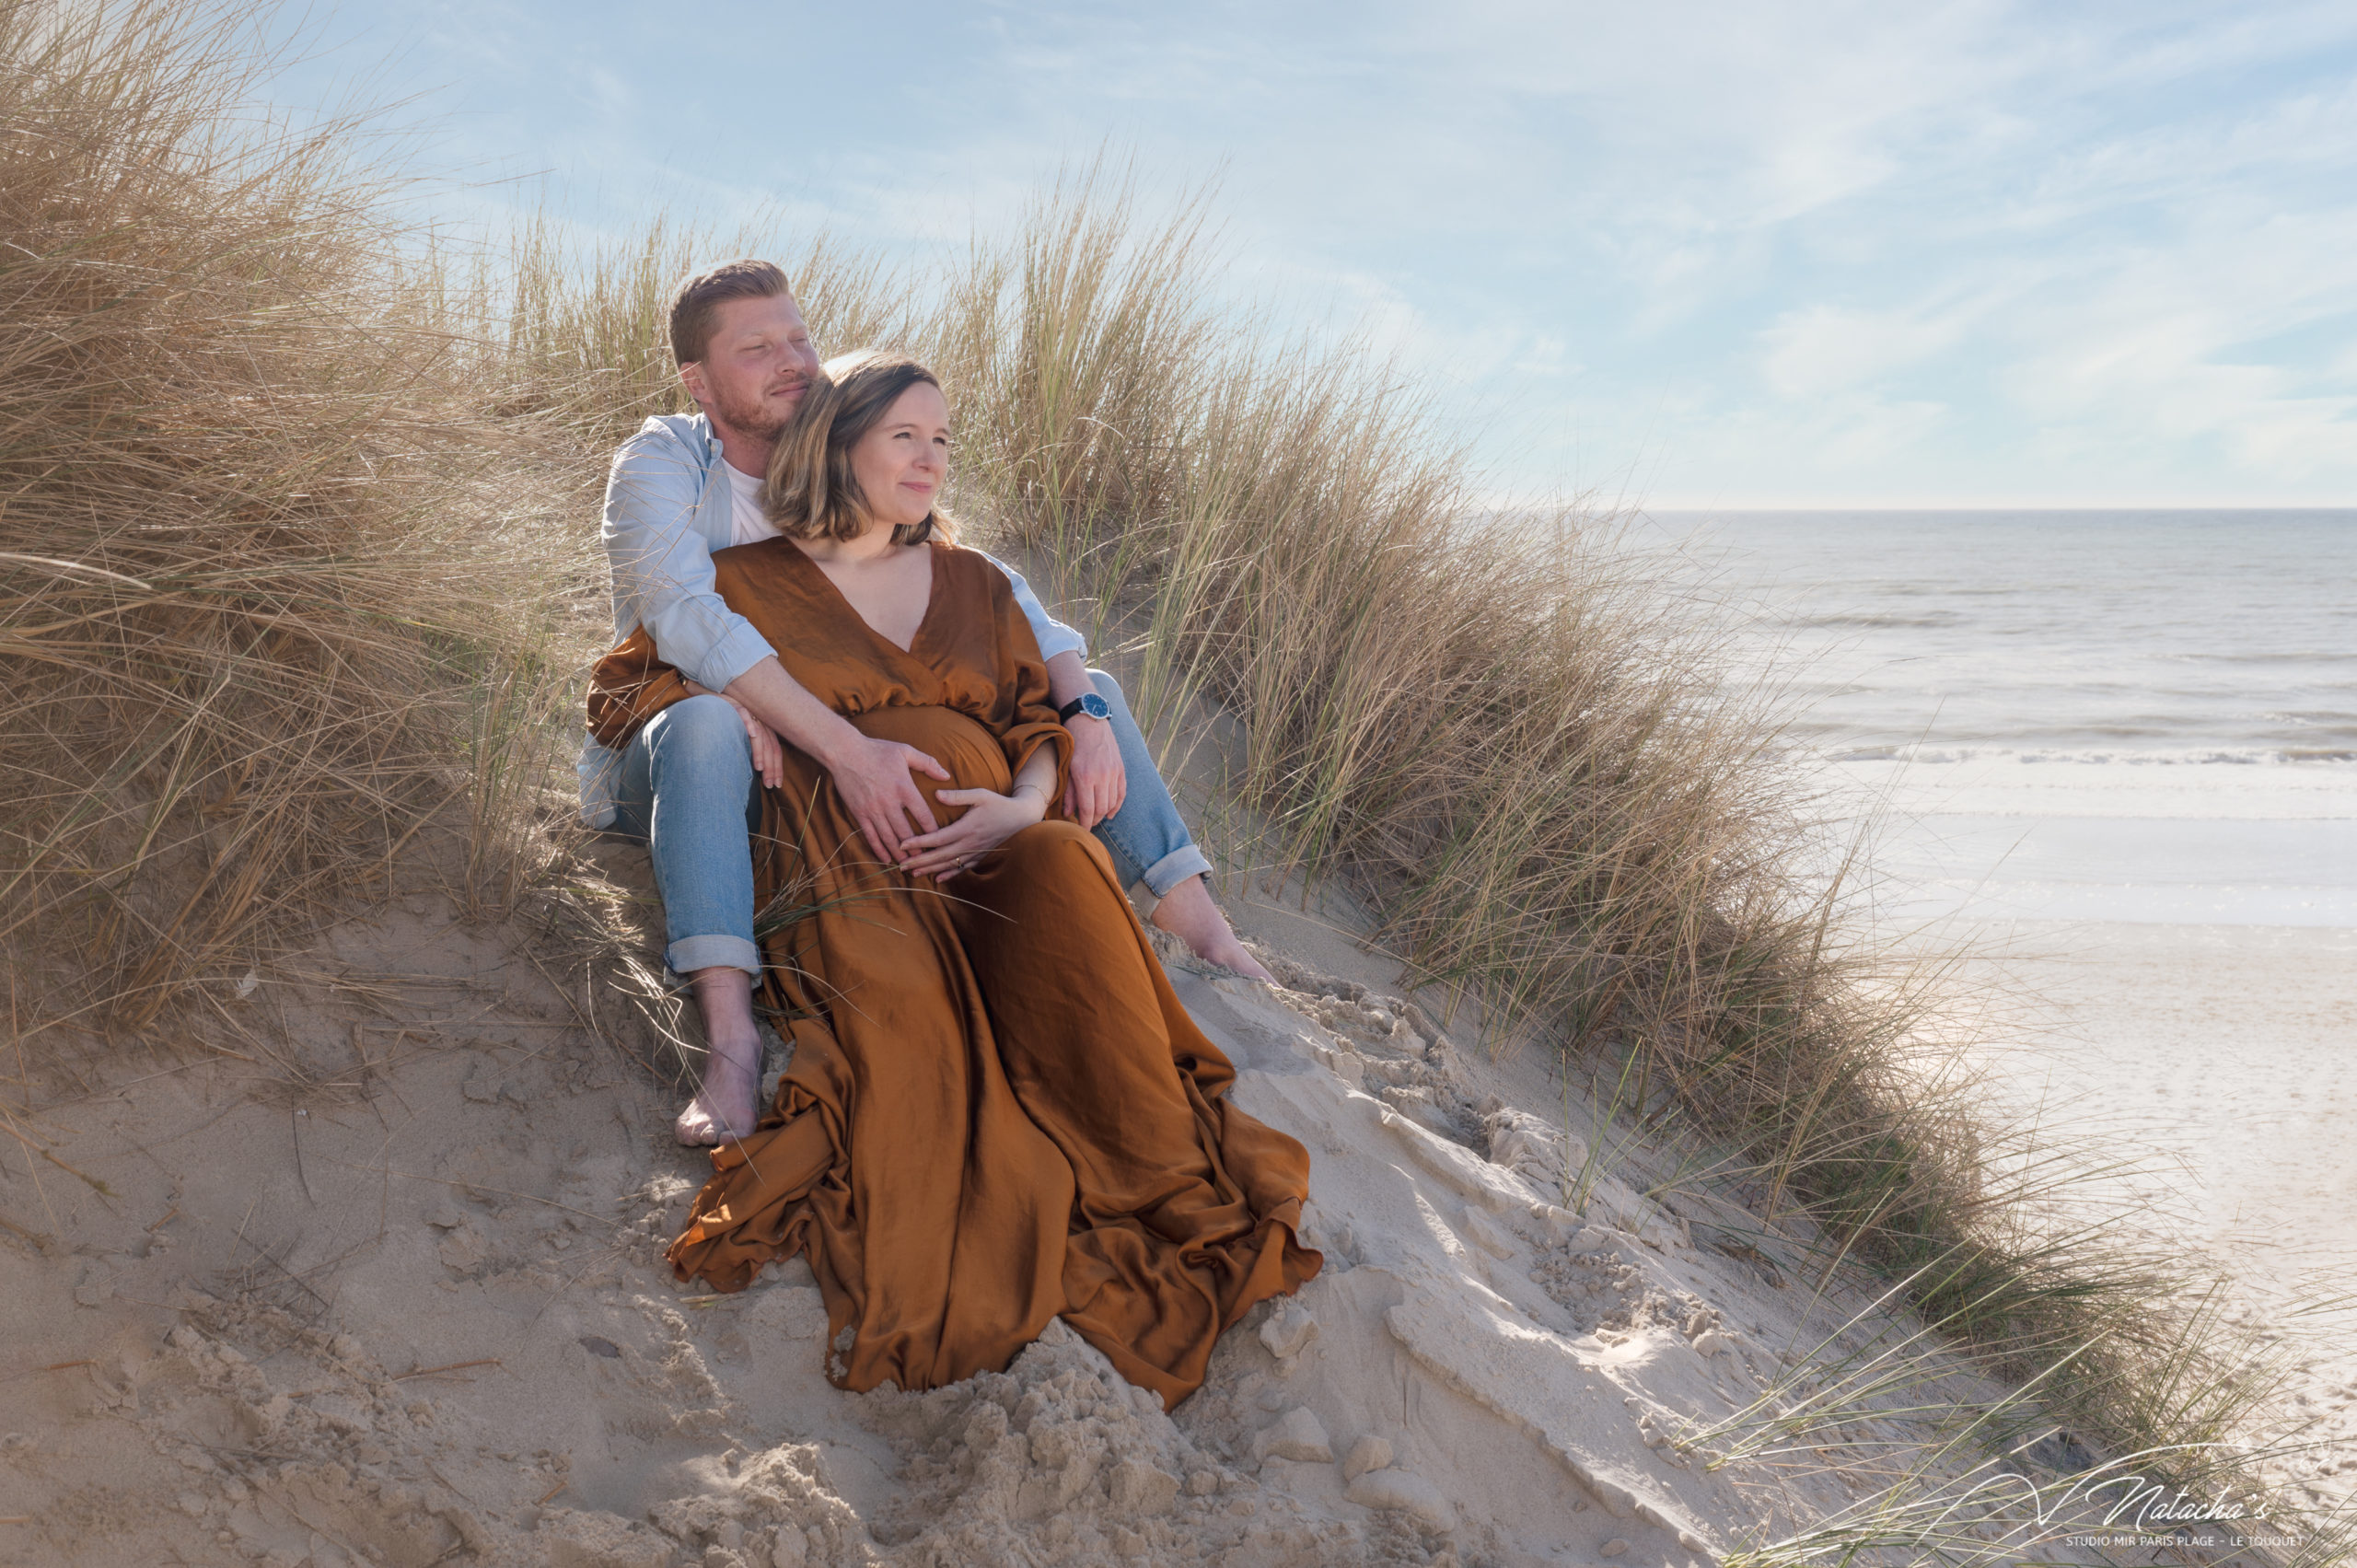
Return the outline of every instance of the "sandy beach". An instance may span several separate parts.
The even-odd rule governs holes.
[[[2346,1134],[2357,1088],[2357,788],[2346,597],[2316,589],[2349,570],[2357,533],[2347,512],[1860,513],[1671,517],[1662,536],[1700,561],[1727,563],[1749,618],[1739,633],[1750,668],[1780,663],[1829,793],[1876,823],[1869,860],[1878,915],[1936,950],[1972,950],[1956,988],[1967,1009],[1988,1008],[1981,1053],[1995,1107],[2085,1154],[2084,1210],[2232,1276],[2240,1309],[2288,1360],[2285,1407],[2310,1425],[2287,1464],[2319,1504],[2347,1493],[2357,1377],[2349,1296],[2357,1274],[2357,1150]]]
[[[1975,965],[1975,981],[2012,992],[2017,1046],[1991,1058],[1991,1083],[2063,1138],[2093,1141],[2096,1156],[2126,1167],[2091,1185],[2089,1202],[2141,1209],[2136,1223],[2209,1254],[2230,1270],[2261,1331],[2279,1338],[2295,1372],[2286,1396],[2314,1425],[2292,1468],[2316,1486],[2316,1503],[2347,1495],[2357,1472],[2357,1342],[2351,1338],[2348,1295],[2357,1276],[2357,1145],[2347,1134],[2357,1107],[2357,932],[2340,927],[2022,922],[1985,933],[1993,955]]]
[[[2357,1251],[2357,1147],[2345,1133],[2357,1110],[2357,1063],[2350,1019],[2357,1011],[2357,931],[2326,927],[2033,923],[2011,928],[2007,978],[2029,989],[2025,1000],[2051,1020],[2052,1033],[2009,1059],[2005,1083],[2026,1098],[2044,1098],[2057,1124],[2092,1123],[2150,1152],[2157,1167],[2154,1201],[2185,1238],[2247,1258],[2254,1285],[2350,1269]]]

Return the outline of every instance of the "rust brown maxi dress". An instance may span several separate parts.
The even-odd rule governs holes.
[[[1056,819],[1023,830],[947,884],[922,883],[876,861],[823,770],[789,747],[783,786],[768,792],[755,850],[758,908],[781,893],[819,912],[763,938],[766,999],[786,1013],[794,1055],[776,1098],[752,1136],[714,1153],[714,1172],[668,1254],[679,1277],[736,1292],[765,1263],[807,1253],[830,1311],[829,1376],[848,1388],[929,1388],[1005,1365],[1059,1314],[1132,1380],[1174,1405],[1200,1386],[1215,1337],[1259,1300],[1297,1289],[1323,1262],[1295,1240],[1309,1166],[1304,1146],[1226,1102],[1235,1069],[1183,1011],[1094,835]],[[1066,746],[1036,641],[1001,572],[977,552],[935,543],[930,604],[909,650],[875,633],[796,545],[778,539],[714,552],[717,591],[765,637],[797,680],[867,735],[906,742],[940,761],[955,783],[921,787],[1010,789],[1013,774],[1040,744]],[[598,665],[590,700],[590,726],[611,746],[686,691],[640,631]],[[933,804],[944,824],[960,808]]]

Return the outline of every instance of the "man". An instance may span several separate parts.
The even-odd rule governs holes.
[[[783,272],[770,262],[740,260],[687,280],[673,304],[669,329],[681,382],[702,412],[653,418],[619,451],[610,476],[602,532],[610,561],[617,643],[644,623],[661,656],[704,694],[662,712],[617,752],[587,740],[580,763],[586,821],[649,840],[667,919],[668,966],[691,983],[710,1050],[702,1088],[675,1123],[681,1143],[709,1145],[753,1128],[761,1055],[750,995],[759,975],[749,830],[757,817],[754,778],[777,782],[781,742],[824,765],[875,854],[899,864],[906,843],[937,827],[911,774],[949,777],[935,760],[905,745],[869,738],[800,687],[764,641],[714,593],[711,551],[771,536],[757,498],[772,448],[820,363]],[[1241,947],[1207,890],[1208,861],[1190,839],[1115,682],[1086,665],[1084,638],[1048,615],[1020,575],[1000,563],[1034,629],[1074,749],[1063,809],[1104,842],[1125,882],[1143,880],[1158,900],[1151,918],[1204,958],[1265,981],[1269,975]]]

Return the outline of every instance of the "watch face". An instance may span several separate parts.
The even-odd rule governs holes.
[[[1079,698],[1080,711],[1084,714],[1102,720],[1109,720],[1110,713],[1109,707],[1103,698],[1094,693],[1087,693]]]

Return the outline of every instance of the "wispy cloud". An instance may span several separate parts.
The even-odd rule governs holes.
[[[732,218],[761,208],[913,255],[1008,221],[1046,175],[1108,146],[1133,158],[1148,192],[1174,193],[1224,169],[1220,209],[1237,287],[1293,322],[1345,330],[1434,389],[1504,486],[1550,491],[1600,473],[1641,473],[1664,499],[2262,499],[2357,502],[2357,17],[2340,0],[2223,7],[2183,0],[2056,6],[1967,0],[1911,8],[1857,3],[1614,6],[1523,0],[1131,8],[928,0],[888,16],[797,5],[686,17],[599,0],[416,0],[345,22],[344,67],[400,50],[397,87],[447,85],[434,104],[452,166],[493,174],[550,169],[554,198],[582,222],[622,231],[663,203]]]

